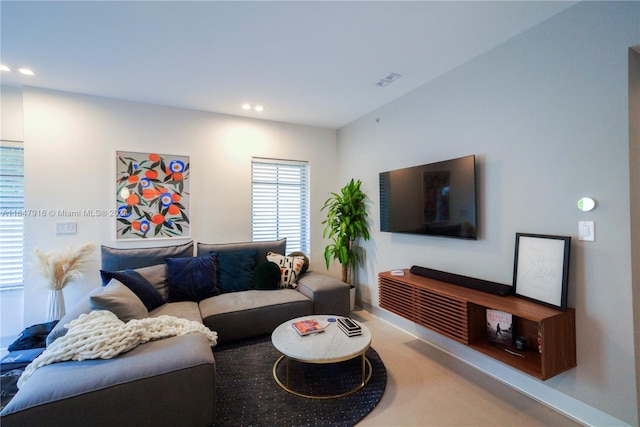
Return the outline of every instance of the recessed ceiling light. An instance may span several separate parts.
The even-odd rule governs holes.
[[[9,67],[5,65],[0,65],[0,70],[3,71],[11,71],[10,67]]]
[[[250,110],[251,110],[251,105],[246,103],[242,105],[242,109],[247,111]]]
[[[254,107],[256,108],[254,108],[256,112],[262,112],[264,109],[264,107],[260,105],[256,106]]]
[[[30,76],[34,76],[35,74],[31,69],[25,68],[18,68],[18,70],[21,74]]]

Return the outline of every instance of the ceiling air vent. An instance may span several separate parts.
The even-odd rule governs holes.
[[[391,73],[385,77],[377,82],[376,85],[380,87],[384,87],[401,77],[401,75],[396,73]]]

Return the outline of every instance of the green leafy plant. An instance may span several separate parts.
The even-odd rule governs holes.
[[[365,203],[366,195],[361,189],[361,181],[352,179],[349,183],[341,189],[339,193],[331,193],[331,197],[327,199],[321,210],[327,210],[327,218],[321,223],[326,225],[322,236],[331,239],[332,243],[325,247],[324,256],[328,270],[331,260],[338,260],[342,266],[342,281],[350,285],[352,280],[352,271],[364,258],[363,249],[354,243],[360,237],[367,241],[370,237],[367,220],[368,216]]]

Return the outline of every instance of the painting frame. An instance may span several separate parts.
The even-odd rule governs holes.
[[[116,211],[116,241],[130,241],[190,238],[191,232],[190,183],[190,167],[189,156],[117,150],[116,155],[116,187],[115,191]]]
[[[570,257],[571,237],[563,236],[523,233],[516,233],[513,281],[513,289],[516,296],[553,308],[563,311],[567,310],[567,299]]]

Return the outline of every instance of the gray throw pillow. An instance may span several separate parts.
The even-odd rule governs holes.
[[[133,270],[138,273],[150,283],[151,283],[156,290],[160,293],[164,300],[168,299],[169,291],[168,293],[167,271],[167,267],[166,263],[135,269]]]
[[[140,319],[148,317],[148,311],[140,299],[126,286],[116,279],[112,279],[100,294],[89,297],[89,305],[92,310],[107,310],[115,314],[118,318],[124,322],[134,319]]]

